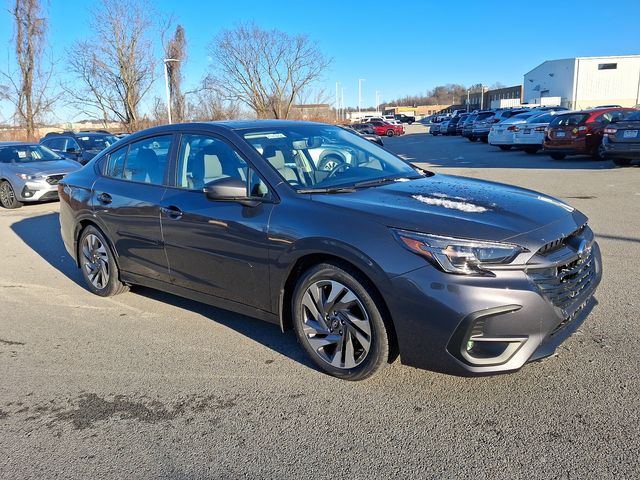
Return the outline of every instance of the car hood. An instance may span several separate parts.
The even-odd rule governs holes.
[[[82,167],[78,162],[69,160],[59,160],[53,161],[36,162],[20,164],[6,164],[18,173],[22,173],[30,175],[43,175],[43,176],[55,174],[66,174],[78,170]]]
[[[585,216],[560,200],[532,191],[508,185],[453,176],[437,174],[433,176],[410,181],[398,182],[360,190],[351,193],[314,195],[313,200],[333,205],[342,210],[351,210],[375,217],[375,220],[388,226],[439,235],[492,241],[519,240],[521,245],[535,247],[570,233],[587,221]]]

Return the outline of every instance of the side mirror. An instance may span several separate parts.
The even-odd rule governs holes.
[[[235,177],[227,177],[215,180],[208,183],[203,187],[203,191],[208,199],[212,201],[221,201],[236,202],[249,207],[254,207],[260,204],[260,201],[250,198],[247,194],[247,183]]]

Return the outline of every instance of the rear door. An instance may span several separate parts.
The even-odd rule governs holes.
[[[172,282],[179,286],[265,310],[271,311],[267,232],[270,215],[274,207],[271,190],[252,167],[250,163],[232,144],[222,137],[207,133],[194,131],[182,134],[180,141],[170,188],[162,200],[161,219],[165,247]],[[248,206],[232,201],[210,201],[202,190],[205,184],[224,177],[234,177],[246,182],[248,193],[263,200],[257,206]]]
[[[165,184],[166,173],[174,142],[172,133],[147,137],[126,145],[111,153],[105,163],[105,170],[94,185],[92,202],[95,213],[115,248],[121,270],[156,280],[169,281],[168,266],[162,242],[160,218],[160,205],[166,189]]]

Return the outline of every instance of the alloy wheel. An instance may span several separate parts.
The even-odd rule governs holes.
[[[0,186],[0,202],[3,206],[8,207],[14,203],[15,199],[15,195],[13,190],[11,186],[8,182],[3,182]]]
[[[106,247],[96,235],[89,234],[84,237],[82,248],[83,260],[83,268],[88,279],[95,288],[100,290],[106,287],[109,281],[110,270],[109,269],[109,259]]]
[[[369,316],[363,304],[353,291],[343,284],[333,280],[321,280],[310,285],[305,292],[302,300],[303,326],[304,337],[319,358],[331,366],[341,369],[351,369],[361,364],[365,359],[370,351],[372,340],[372,331]]]

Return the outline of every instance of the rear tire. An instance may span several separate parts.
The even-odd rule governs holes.
[[[476,142],[477,140],[477,138],[473,136],[469,136],[468,139],[471,142]]]
[[[22,207],[23,203],[17,200],[15,193],[12,186],[7,180],[0,182],[0,205],[7,209],[14,209]]]
[[[81,270],[84,279],[88,290],[99,296],[108,297],[124,293],[128,291],[129,287],[120,281],[118,267],[115,261],[114,254],[110,247],[108,242],[100,230],[93,226],[88,226],[81,233],[78,244],[78,257]]]
[[[632,161],[631,159],[623,158],[613,158],[612,160],[616,166],[628,166],[630,165]]]
[[[370,294],[369,281],[358,272],[346,266],[330,263],[322,263],[307,270],[298,281],[292,299],[293,324],[299,343],[311,359],[322,371],[339,378],[353,381],[365,379],[378,371],[390,360],[390,340],[382,313],[384,311]]]
[[[605,147],[601,144],[594,148],[594,149],[592,153],[592,158],[597,161],[600,161],[605,160],[604,153],[605,153],[604,148]]]
[[[386,136],[391,137],[395,136],[393,135],[395,134],[393,129],[388,129],[386,132]]]
[[[483,143],[487,144],[488,142],[488,137],[481,137],[480,139],[482,143]]]
[[[552,159],[557,160],[563,160],[565,157],[566,159],[566,154],[556,153],[551,153],[550,156]]]
[[[539,149],[537,148],[525,148],[524,151],[528,154],[535,154],[537,153]]]
[[[499,145],[500,150],[504,151],[508,151],[511,150],[512,146],[510,145]]]

